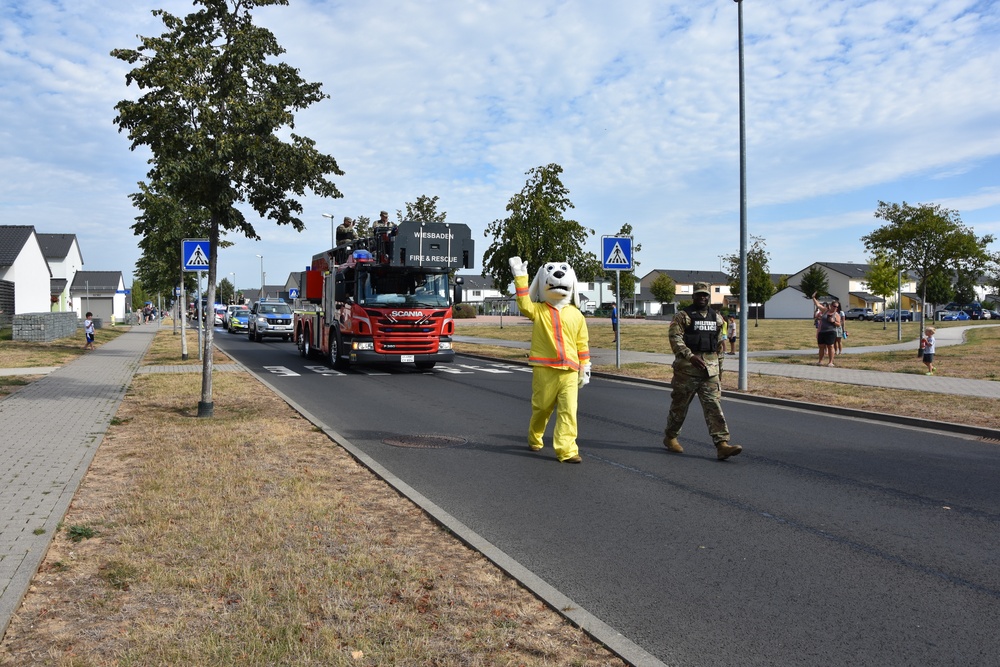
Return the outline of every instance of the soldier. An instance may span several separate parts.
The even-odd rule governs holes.
[[[336,241],[338,245],[344,242],[356,240],[357,238],[357,234],[354,228],[354,220],[345,216],[342,224],[337,226],[336,233]]]
[[[701,403],[709,433],[716,447],[718,460],[723,460],[741,453],[743,447],[729,444],[730,434],[721,406],[721,386],[722,354],[725,350],[725,341],[721,334],[724,324],[723,317],[709,306],[710,295],[708,283],[695,282],[692,305],[678,312],[669,326],[669,341],[674,354],[671,405],[663,443],[669,452],[682,453],[683,449],[677,439],[693,397],[697,394]]]

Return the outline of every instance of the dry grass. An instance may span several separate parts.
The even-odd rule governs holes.
[[[214,419],[196,418],[201,379],[193,373],[137,375],[0,650],[1,664],[87,667],[123,665],[615,665],[623,664],[485,560],[450,536],[257,382],[243,374],[221,374],[214,381]],[[95,537],[74,543],[71,537],[90,533]]]
[[[11,368],[38,368],[62,366],[85,353],[83,348],[84,342],[83,334],[81,328],[79,336],[69,337],[49,342],[33,342],[6,340],[0,341],[0,369]],[[42,375],[4,375],[0,370],[0,398],[16,391],[20,388],[45,376]],[[127,331],[127,327],[111,327],[97,330],[95,344],[98,348]]]

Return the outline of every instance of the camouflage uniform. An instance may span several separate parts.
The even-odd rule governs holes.
[[[709,306],[700,315],[710,318],[713,314],[717,322],[718,344],[716,351],[695,353],[685,344],[684,333],[693,321],[689,313],[683,310],[677,313],[670,324],[668,335],[671,348],[674,354],[671,404],[665,434],[667,439],[675,438],[679,435],[688,411],[689,406],[695,395],[699,397],[709,433],[715,445],[729,441],[730,436],[727,424],[721,408],[721,377],[725,340],[721,333],[725,324],[723,318]],[[689,359],[699,353],[708,368],[704,370],[693,365]]]

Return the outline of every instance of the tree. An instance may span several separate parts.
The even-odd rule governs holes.
[[[919,284],[918,289],[921,293],[926,295],[929,304],[946,304],[953,300],[965,303],[975,300],[974,291],[970,290],[966,295],[970,297],[965,299],[958,294],[951,284],[950,276],[943,273],[937,273],[930,276],[926,281]]]
[[[650,292],[661,304],[661,311],[664,304],[672,302],[676,294],[676,285],[673,279],[668,275],[664,273],[660,273],[650,284]]]
[[[313,140],[287,131],[294,127],[294,113],[326,98],[320,84],[304,82],[296,69],[275,59],[285,52],[270,31],[253,24],[251,9],[262,6],[287,5],[289,0],[194,0],[202,9],[181,19],[159,9],[152,14],[161,18],[168,30],[159,37],[139,37],[139,48],[112,50],[112,56],[134,66],[126,76],[126,85],[135,84],[142,93],[136,100],[123,100],[116,105],[118,130],[128,132],[132,150],[145,145],[152,153],[148,175],[149,189],[176,203],[174,220],[187,237],[198,221],[184,218],[183,214],[195,214],[208,219],[209,258],[208,301],[214,302],[219,243],[222,233],[237,231],[254,240],[260,237],[237,205],[247,204],[261,217],[302,231],[302,204],[295,198],[310,190],[323,197],[342,196],[327,174],[343,175],[334,158],[318,151]],[[200,416],[212,416],[212,331],[209,327],[205,343]]]
[[[596,256],[583,250],[587,237],[593,235],[594,231],[564,217],[565,212],[574,207],[559,177],[563,170],[557,163],[531,169],[526,173],[529,177],[522,191],[511,198],[506,208],[510,215],[504,219],[498,219],[489,224],[483,235],[493,237],[493,242],[484,254],[482,276],[493,278],[495,285],[506,287],[514,280],[508,261],[511,256],[519,256],[528,262],[529,270],[533,271],[548,261],[567,261],[573,266],[579,280],[585,282],[591,281],[602,272],[601,263]]]
[[[444,223],[447,216],[445,212],[438,213],[437,210],[438,195],[432,198],[425,195],[420,195],[415,202],[406,202],[405,207],[406,212],[405,217],[402,211],[397,209],[397,220],[401,223],[405,221],[434,222]]]
[[[906,269],[916,275],[922,288],[921,303],[927,303],[927,287],[930,279],[939,274],[950,276],[955,271],[979,275],[991,258],[985,249],[994,239],[990,234],[977,238],[973,231],[962,223],[958,212],[936,205],[920,204],[913,206],[906,203],[892,204],[880,201],[874,216],[888,223],[861,238],[867,249],[873,252],[881,252],[894,260],[897,269]],[[921,323],[924,317],[921,309]]]
[[[818,296],[823,296],[828,294],[829,284],[828,277],[825,271],[818,266],[813,265],[804,274],[799,287],[801,291],[805,294],[807,298],[815,294]]]
[[[867,288],[869,292],[886,300],[896,294],[899,284],[899,275],[892,260],[883,253],[876,253],[869,261],[869,269],[865,276]],[[887,324],[883,318],[883,329],[886,329]]]
[[[636,257],[641,248],[641,244],[633,244],[632,249],[632,259],[633,269],[628,271],[623,271],[611,269],[604,271],[604,275],[610,281],[610,288],[619,300],[624,299],[634,299],[636,278],[635,280],[635,270],[641,263],[637,261]],[[630,238],[632,237],[633,228],[630,224],[624,223],[616,236]],[[619,292],[618,279],[618,274],[621,274],[621,292]]]
[[[746,257],[747,267],[747,302],[757,304],[762,304],[769,300],[775,291],[775,286],[770,276],[769,267],[769,254],[766,250],[765,238],[751,235],[751,247],[747,249]],[[741,288],[740,255],[734,254],[723,257],[728,264],[729,285],[731,294],[740,294]],[[759,326],[759,307],[755,319],[755,327]]]
[[[219,303],[231,304],[235,303],[235,289],[233,284],[225,277],[219,284],[216,291],[216,296]]]

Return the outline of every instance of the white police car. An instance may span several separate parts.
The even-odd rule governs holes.
[[[251,309],[248,326],[248,336],[251,341],[261,342],[264,337],[280,337],[285,341],[291,340],[293,328],[292,321],[293,317],[291,307],[282,299],[263,299],[256,302]]]

